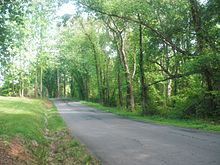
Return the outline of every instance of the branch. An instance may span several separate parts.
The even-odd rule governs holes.
[[[119,33],[117,26],[115,26],[114,21],[113,19],[112,21],[115,27],[115,30],[114,27],[113,27],[109,24],[111,23],[108,19],[106,22],[103,18],[102,20],[106,26],[108,28],[115,33]]]
[[[154,28],[149,24],[143,21],[134,19],[130,17],[122,16],[112,13],[108,13],[104,11],[100,10],[89,5],[87,5],[81,2],[79,2],[79,4],[88,8],[91,10],[92,10],[101,14],[106,15],[110,17],[114,17],[124,20],[130,21],[135,23],[140,24],[144,26],[149,29],[157,35],[157,37],[161,38],[166,44],[170,46],[178,52],[179,52],[184,55],[193,56],[193,54],[191,54],[191,53],[187,51],[182,49],[179,47],[174,43],[173,42],[169,37],[164,35],[163,33],[158,30]]]
[[[148,61],[156,64],[159,66],[160,66],[160,67],[162,70],[163,71],[169,76],[172,77],[173,76],[168,69],[166,69],[163,65],[156,61],[152,61],[150,60]]]
[[[152,83],[147,85],[148,87],[154,85],[168,80],[180,78],[188,76],[195,74],[197,74],[197,72],[188,72],[184,74],[181,74],[173,75],[165,79],[156,81]]]

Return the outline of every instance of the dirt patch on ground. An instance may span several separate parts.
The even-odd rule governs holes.
[[[30,153],[29,152],[25,147],[24,143],[19,139],[18,138],[14,138],[11,142],[6,141],[2,139],[0,139],[0,165],[18,165],[33,164],[33,160]]]
[[[16,163],[17,161],[11,157],[9,153],[9,149],[8,147],[4,142],[0,141],[0,164],[3,165],[12,165]]]

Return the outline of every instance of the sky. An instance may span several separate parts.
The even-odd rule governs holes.
[[[207,0],[198,0],[201,2],[199,3],[205,4],[209,1]]]
[[[62,16],[66,14],[68,14],[72,15],[76,13],[76,7],[73,2],[68,2],[70,3],[63,4],[60,8],[57,13],[57,16]]]

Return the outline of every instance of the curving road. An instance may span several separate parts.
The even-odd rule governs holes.
[[[63,118],[68,126],[73,136],[77,138],[86,145],[89,150],[100,159],[103,165],[220,165],[220,135],[200,131],[169,126],[165,126],[147,123],[139,122],[117,116],[113,114],[102,112],[90,107],[83,105],[78,102],[66,102],[57,100],[53,100],[60,114]]]

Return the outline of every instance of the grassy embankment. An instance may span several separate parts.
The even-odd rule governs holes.
[[[42,164],[40,165],[48,164],[71,164],[84,165],[88,164],[90,165],[98,163],[87,151],[84,147],[71,137],[68,131],[64,122],[58,114],[55,107],[50,102],[46,100],[42,100],[22,98],[0,97],[0,164]]]
[[[180,127],[191,128],[205,130],[220,133],[220,124],[218,123],[214,123],[213,121],[209,121],[194,119],[178,119],[166,117],[158,116],[160,115],[148,116],[142,116],[140,112],[129,112],[119,108],[106,107],[100,104],[91,102],[82,101],[80,102],[86,105],[91,106],[98,109],[103,111],[113,113],[122,116],[126,117],[140,121],[155,123],[165,125],[179,126]]]

